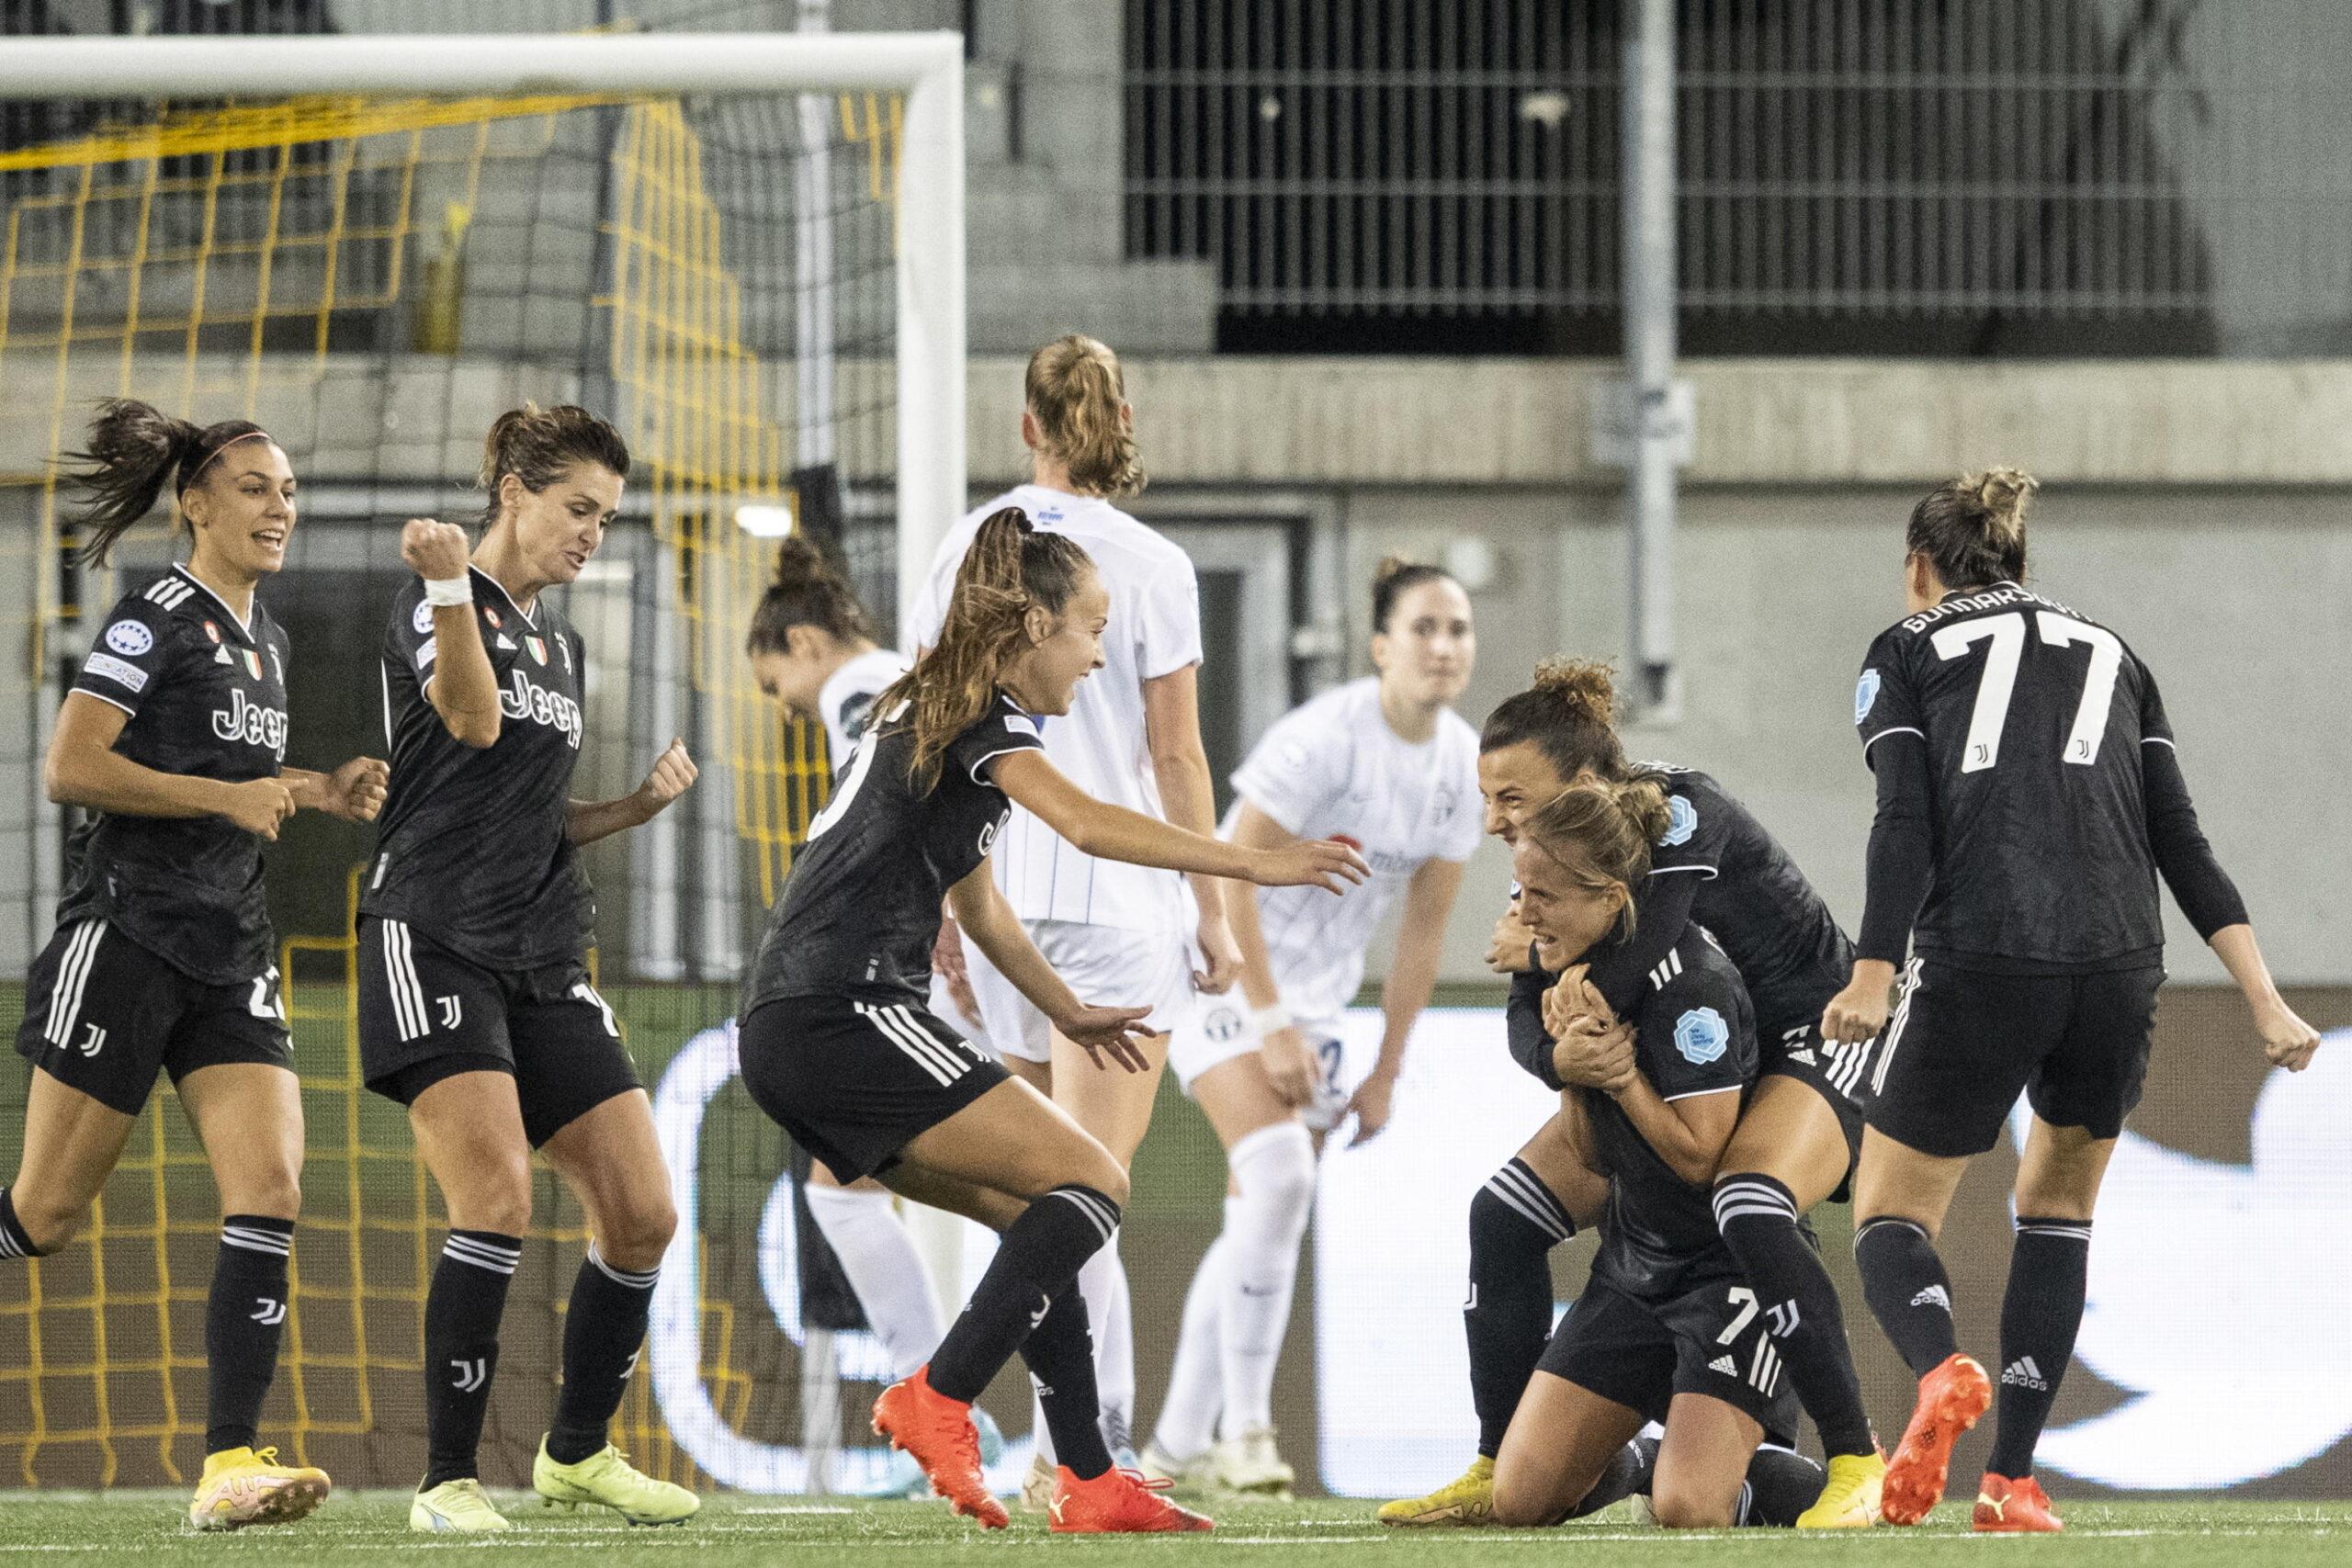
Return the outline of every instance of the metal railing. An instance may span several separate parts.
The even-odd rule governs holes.
[[[2215,314],[2272,321],[2352,320],[2352,115],[2338,75],[2352,53],[2352,8],[2330,0],[1684,0],[1678,9],[1679,281],[1685,311],[2119,320]],[[1214,260],[1229,314],[1612,312],[1619,296],[1621,7],[1608,0],[1127,0],[1126,224],[1131,255]]]

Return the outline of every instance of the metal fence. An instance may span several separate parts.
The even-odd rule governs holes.
[[[2352,113],[2336,75],[2352,54],[2352,6],[2316,0],[1681,0],[1676,19],[1679,283],[1685,311],[2144,320],[2217,314],[2255,325],[2352,318]],[[1612,311],[1619,294],[1621,6],[1554,0],[1127,0],[1126,231],[1131,255],[1214,260],[1228,313]]]

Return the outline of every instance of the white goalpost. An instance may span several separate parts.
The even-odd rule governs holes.
[[[890,34],[784,33],[630,35],[448,35],[155,38],[28,38],[0,40],[0,99],[238,98],[271,84],[286,96],[321,94],[497,96],[558,93],[670,96],[870,91],[905,95],[897,225],[897,499],[899,624],[909,625],[925,563],[966,504],[963,39],[953,32]]]

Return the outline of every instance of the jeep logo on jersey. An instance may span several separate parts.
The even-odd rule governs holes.
[[[288,722],[287,712],[251,702],[241,688],[231,688],[231,707],[225,711],[215,709],[211,716],[213,731],[220,739],[268,746],[282,761],[287,739]]]
[[[579,705],[569,697],[537,685],[519,666],[511,670],[507,686],[501,693],[501,712],[509,718],[525,719],[559,729],[575,750],[582,745],[582,721]]]
[[[1670,795],[1668,800],[1669,818],[1668,828],[1659,840],[1661,845],[1670,847],[1679,846],[1688,842],[1694,835],[1698,820],[1697,810],[1688,798],[1680,795]]]
[[[1727,1050],[1729,1039],[1728,1026],[1721,1014],[1713,1008],[1702,1007],[1685,1012],[1678,1021],[1674,1032],[1675,1044],[1679,1054],[1693,1065],[1704,1065],[1721,1058]]]

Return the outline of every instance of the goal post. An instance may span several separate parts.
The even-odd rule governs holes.
[[[249,96],[257,84],[281,84],[291,94],[445,96],[760,95],[807,92],[888,92],[904,95],[897,213],[898,625],[909,625],[931,553],[966,508],[966,357],[963,38],[953,32],[915,33],[566,34],[18,39],[0,40],[0,99],[139,98],[202,99]]]

